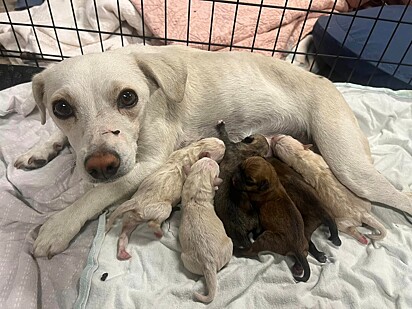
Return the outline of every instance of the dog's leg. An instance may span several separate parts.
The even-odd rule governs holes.
[[[316,247],[312,241],[310,239],[309,244],[309,252],[315,259],[321,263],[325,263],[327,259],[327,258],[324,252],[320,252]]]
[[[125,218],[123,219],[123,223],[121,232],[118,241],[118,245],[117,258],[120,260],[126,260],[131,258],[131,256],[126,250],[130,237],[132,233],[141,222],[136,220],[132,217],[133,216],[129,217],[125,213]]]
[[[138,187],[144,178],[156,170],[161,165],[162,160],[146,162],[139,162],[131,172],[115,182],[102,184],[92,189],[74,203],[63,210],[51,216],[43,225],[40,229],[39,234],[35,242],[33,251],[35,256],[46,256],[50,258],[66,249],[73,238],[78,233],[85,222],[91,219],[103,211],[106,207],[120,199],[128,197],[135,193]],[[77,219],[74,222],[73,218]]]
[[[32,148],[25,153],[19,156],[15,161],[14,166],[19,169],[36,169],[41,167],[45,165],[58,155],[59,152],[68,144],[68,140],[66,136],[60,130],[56,130],[45,142],[41,142],[37,144]]]
[[[384,204],[406,212],[412,215],[412,199],[405,194],[399,191],[382,175],[377,171],[371,162],[369,152],[367,151],[368,141],[361,131],[353,115],[348,106],[336,103],[336,107],[329,107],[337,100],[344,100],[340,98],[331,99],[335,96],[330,96],[327,101],[319,103],[320,106],[328,106],[328,108],[320,108],[313,116],[312,126],[310,130],[317,145],[322,155],[336,177],[341,182],[355,194],[370,201]]]

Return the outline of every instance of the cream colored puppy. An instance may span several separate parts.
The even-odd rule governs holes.
[[[191,272],[200,275],[204,275],[209,294],[205,296],[195,292],[195,297],[199,300],[206,303],[211,302],[215,297],[217,286],[217,272],[229,262],[232,256],[233,250],[233,245],[231,240],[226,234],[223,224],[217,216],[215,212],[213,202],[216,188],[223,180],[218,178],[219,172],[219,167],[216,162],[208,158],[202,158],[194,164],[190,169],[187,166],[187,171],[188,175],[183,187],[182,196],[182,215],[179,230],[179,238],[182,250],[181,258],[185,267]]]
[[[371,203],[356,196],[337,180],[322,157],[309,149],[310,145],[304,145],[297,140],[290,136],[280,135],[276,135],[272,138],[271,145],[273,153],[303,176],[306,182],[307,182],[316,189],[324,205],[329,208],[336,221],[339,230],[353,237],[363,244],[367,244],[368,240],[356,228],[361,227],[363,223],[374,229],[377,233],[367,234],[368,238],[379,240],[384,238],[387,232],[385,228],[371,213]]]
[[[161,166],[173,151],[201,138],[216,136],[215,124],[222,118],[226,122],[231,140],[237,141],[255,133],[270,136],[277,133],[293,135],[306,143],[314,142],[338,180],[358,196],[394,207],[412,214],[412,199],[399,191],[373,167],[367,138],[362,134],[354,115],[342,96],[330,81],[280,60],[250,52],[209,52],[181,46],[130,46],[116,50],[71,58],[49,67],[33,78],[33,95],[41,112],[42,122],[46,122],[46,109],[61,131],[53,135],[45,145],[36,147],[19,157],[14,164],[19,168],[38,168],[45,164],[57,154],[56,149],[69,143],[76,153],[76,167],[87,180],[101,183],[73,204],[52,216],[44,223],[34,244],[34,256],[50,256],[63,251],[85,223],[119,200],[131,197],[145,178]]]
[[[123,224],[118,243],[118,259],[123,260],[129,259],[131,256],[126,250],[129,238],[131,234],[140,223],[147,222],[158,238],[162,237],[163,233],[160,225],[170,216],[173,207],[177,205],[180,200],[183,186],[186,176],[183,170],[183,166],[190,166],[197,161],[200,157],[207,156],[219,162],[223,158],[225,151],[225,146],[223,142],[216,138],[205,138],[179,150],[173,152],[169,157],[165,164],[160,167],[156,172],[150,175],[142,182],[137,191],[132,198],[116,208],[109,218],[106,229],[108,232],[116,218],[123,214]]]

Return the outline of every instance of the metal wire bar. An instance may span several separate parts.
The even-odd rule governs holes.
[[[124,47],[123,31],[122,26],[121,15],[120,4],[119,0],[117,0],[117,10],[119,23],[119,27],[120,33],[122,47],[123,45]]]
[[[3,3],[7,17],[8,17],[9,23],[5,23],[9,25],[10,25],[13,33],[13,35],[15,39],[18,50],[21,55],[22,52],[21,47],[18,40],[16,32],[14,28],[14,24],[12,23],[11,18],[9,12],[9,11],[5,2],[5,0],[3,0]]]
[[[167,0],[163,0],[166,2],[164,2],[165,16],[165,25],[164,30],[165,28],[165,33],[164,40],[166,46],[168,41],[167,36],[167,22],[168,24],[167,19]]]
[[[336,2],[335,0],[333,5],[326,24],[325,29],[322,34],[321,40],[320,41],[319,46],[322,46],[322,43],[324,39],[326,32],[326,28],[327,30],[330,23],[332,16],[332,15],[336,15],[334,13],[336,6],[337,0]],[[316,53],[309,69],[310,72],[312,72],[313,67],[316,62],[318,55],[318,53],[316,49]]]
[[[390,76],[393,77],[395,75],[401,65],[405,65],[403,64],[402,63],[409,50],[412,45],[412,40],[411,40],[408,46],[396,67],[392,75]]]
[[[208,49],[210,52],[211,47],[211,43],[213,27],[214,13],[215,6],[215,2],[212,3],[211,19],[209,31],[209,36]]]
[[[272,53],[272,56],[273,58],[276,48],[280,33],[281,27],[281,26],[283,23],[284,17],[286,10],[288,2],[288,0],[285,0],[285,3],[283,9],[282,15],[280,21],[280,27],[278,29],[274,45]]]
[[[96,0],[93,0],[95,12],[97,25],[98,31],[100,42],[102,52],[104,52],[104,48],[103,44],[102,35],[100,27],[100,24],[98,15],[98,11],[97,7]]]
[[[312,0],[310,0],[310,2],[308,6],[308,10],[306,11],[306,15],[300,32],[295,49],[295,50],[292,57],[291,63],[293,63],[295,58],[298,47],[302,37],[305,25],[309,15],[312,4]]]
[[[234,36],[236,24],[238,11],[239,5],[239,0],[237,0],[236,4],[234,20],[233,25],[231,39],[230,44],[229,48],[230,46],[230,51],[232,50],[233,46]]]
[[[55,34],[58,47],[62,60],[64,59],[63,57],[63,53],[61,48],[60,41],[58,37],[57,30],[55,26],[52,10],[51,9],[50,2],[51,1],[47,0],[47,3],[51,19],[54,31]]]
[[[257,19],[256,26],[254,34],[251,48],[251,52],[253,52],[257,34],[259,26],[260,20],[262,9],[263,1],[265,0],[261,0],[259,11]]]
[[[189,45],[190,33],[190,24],[191,8],[191,0],[188,0],[188,15],[187,30],[187,34],[186,38],[187,42],[186,44],[187,46]]]
[[[333,63],[333,64],[328,76],[328,79],[331,79],[331,77],[336,66],[342,50],[345,44],[351,30],[354,22],[356,18],[362,0],[359,0],[357,7],[357,8],[352,16],[352,20],[351,21],[348,29],[346,34],[345,35],[344,39],[340,45],[340,48],[338,52],[337,57]]]
[[[381,14],[383,10],[384,6],[382,5],[380,8],[375,20],[364,44],[359,54],[351,71],[347,80],[347,82],[350,82],[351,79],[356,67],[356,65],[363,54],[363,53],[367,46],[367,44],[375,28]]]
[[[374,75],[386,52],[389,47],[392,40],[396,32],[399,27],[400,23],[397,23],[393,32],[392,33],[390,38],[383,52],[380,57],[378,62],[372,72],[366,84],[367,85],[369,85]],[[399,20],[400,21],[402,20],[406,12],[411,1],[412,0],[408,0],[408,2],[403,11]]]
[[[144,0],[141,0],[141,11],[142,27],[142,32],[143,38],[142,36],[143,41],[143,45],[146,45],[145,27],[144,18]]]
[[[81,41],[79,30],[77,25],[77,21],[75,12],[73,2],[73,0],[70,0],[70,1],[72,12],[73,17],[74,21],[75,27],[76,30],[79,43],[80,50],[82,55],[84,54]]]
[[[42,52],[39,40],[37,34],[37,32],[34,26],[32,26],[33,32],[36,40],[37,46],[38,46],[41,58],[43,58]],[[33,21],[30,9],[29,8],[29,4],[28,6],[27,0],[25,0],[25,2],[27,10],[31,24],[33,24]],[[34,58],[37,68],[39,65],[37,59],[37,57]]]

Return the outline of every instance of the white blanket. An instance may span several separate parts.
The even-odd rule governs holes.
[[[140,15],[132,4],[127,0],[98,0],[94,1],[82,0],[55,0],[46,1],[41,5],[30,8],[30,16],[28,10],[10,12],[8,17],[7,13],[0,13],[0,21],[14,24],[13,28],[6,24],[0,24],[0,44],[7,50],[28,52],[48,54],[58,56],[44,56],[49,59],[62,60],[61,56],[70,57],[78,55],[115,49],[130,44],[143,42],[142,40],[129,35],[133,33],[142,36],[142,21]],[[19,58],[10,57],[11,63],[19,64],[23,61]],[[67,27],[72,29],[53,29],[54,25],[60,27]],[[122,25],[122,33],[127,36],[120,37],[120,25]],[[99,35],[98,31],[110,33],[119,33],[116,35],[103,33]],[[120,9],[120,17],[118,13],[118,1]],[[36,27],[32,27],[31,18]],[[97,14],[96,16],[95,2],[97,7]],[[150,35],[147,29],[145,35]],[[20,57],[19,53],[13,55]],[[76,27],[81,30],[77,32]]]
[[[44,258],[34,259],[31,254],[33,240],[40,226],[50,214],[66,207],[91,187],[79,179],[74,168],[74,157],[68,148],[46,166],[38,170],[28,171],[16,170],[13,166],[14,159],[38,141],[46,139],[56,127],[49,121],[42,127],[38,111],[32,112],[35,106],[29,82],[0,92],[0,277],[0,308],[72,308],[80,287],[77,307],[125,308],[142,307],[194,308],[204,306],[191,300],[193,291],[203,291],[203,279],[185,271],[181,262],[177,237],[180,212],[175,212],[170,220],[164,224],[165,236],[158,242],[144,225],[133,234],[130,247],[133,258],[125,263],[115,258],[118,225],[104,238],[104,216],[100,217],[99,229],[86,264],[87,256],[96,230],[97,220],[92,221],[84,228],[67,250],[49,260]],[[339,248],[331,247],[320,231],[316,232],[316,243],[330,258],[328,263],[322,266],[309,256],[312,274],[308,283],[294,283],[289,270],[290,262],[279,256],[262,255],[259,261],[233,258],[229,265],[219,273],[218,295],[210,308],[296,308],[300,307],[329,308],[412,308],[412,262],[412,227],[400,214],[387,209],[374,207],[374,211],[386,225],[389,233],[384,241],[364,246],[342,234],[343,245]],[[412,91],[399,92],[341,84],[339,87],[358,117],[362,130],[368,135],[377,168],[383,173],[401,190],[410,191],[412,186]],[[100,281],[102,274],[108,272],[106,281]],[[84,267],[80,283],[79,278]]]
[[[313,273],[307,283],[295,283],[290,272],[290,261],[278,255],[263,254],[258,260],[233,257],[230,263],[218,275],[218,296],[208,307],[215,308],[412,308],[412,227],[402,215],[391,210],[374,206],[373,210],[388,228],[388,235],[384,240],[365,246],[341,233],[343,243],[340,248],[334,247],[326,239],[320,228],[313,237],[318,248],[326,253],[330,260],[323,266],[312,257],[308,258]],[[177,239],[180,214],[178,210],[163,226],[165,236],[158,242],[146,226],[139,227],[132,235],[129,247],[132,258],[128,261],[116,260],[116,242],[120,227],[119,223],[104,237],[104,220],[101,220],[98,233],[81,281],[79,297],[75,308],[203,308],[203,304],[194,301],[192,296],[194,291],[204,292],[204,279],[185,270],[180,259],[180,247]],[[362,129],[369,139],[376,166],[399,190],[412,191],[412,92],[403,92],[341,84],[339,88],[356,114]],[[106,272],[108,278],[104,281],[100,280]]]

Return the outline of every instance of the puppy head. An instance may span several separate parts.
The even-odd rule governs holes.
[[[266,156],[269,150],[269,145],[266,138],[263,135],[259,134],[253,134],[243,139],[243,140],[236,144],[237,147],[242,154],[246,156],[262,156],[262,157]]]
[[[199,159],[204,158],[202,157],[207,157],[217,162],[219,162],[222,160],[225,153],[225,145],[223,141],[217,138],[204,138],[187,146],[187,148],[192,149],[194,153],[199,153],[198,158]]]
[[[235,188],[239,190],[251,193],[263,193],[267,191],[272,183],[275,176],[276,178],[276,173],[269,162],[267,162],[264,158],[257,156],[253,156],[255,157],[250,157],[243,161],[239,166],[237,171],[232,178],[232,182]]]
[[[302,144],[302,143],[290,136],[286,135],[279,134],[272,137],[271,140],[271,147],[274,155],[286,162],[288,161],[288,159],[300,153],[308,150],[312,146],[311,144],[307,145]]]
[[[57,125],[67,137],[76,154],[76,162],[86,179],[95,182],[113,181],[131,171],[135,165],[139,139],[145,119],[153,119],[154,115],[166,115],[172,118],[177,109],[172,106],[183,99],[186,80],[186,68],[175,59],[170,59],[161,53],[153,54],[137,48],[133,49],[122,49],[110,52],[86,55],[68,59],[48,68],[33,78],[33,95],[41,113],[42,124],[46,122],[46,110]]]

